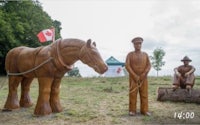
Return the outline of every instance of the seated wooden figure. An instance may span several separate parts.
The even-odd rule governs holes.
[[[193,88],[193,86],[195,82],[195,78],[194,74],[195,68],[191,65],[189,65],[189,62],[193,61],[192,60],[186,56],[181,60],[183,63],[184,64],[180,66],[175,68],[174,71],[175,72],[173,80],[173,90],[175,90],[180,87],[180,88],[185,89],[189,89]]]
[[[186,56],[181,60],[184,64],[180,66],[179,66],[176,68],[174,70],[175,73],[173,79],[173,87],[159,87],[157,91],[157,100],[160,101],[165,101],[182,102],[196,103],[200,104],[200,90],[198,89],[192,89],[195,83],[195,75],[194,77],[195,68],[191,65],[189,65],[189,62],[193,61]]]

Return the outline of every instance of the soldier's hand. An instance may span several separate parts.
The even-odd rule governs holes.
[[[181,74],[178,72],[176,73],[178,77],[181,77]]]
[[[146,78],[146,74],[144,73],[143,72],[140,76],[140,79],[138,80],[142,81]]]
[[[185,76],[187,77],[191,74],[188,72],[184,74],[186,75]]]
[[[140,82],[140,77],[138,76],[136,76],[135,80],[136,84],[139,80]]]

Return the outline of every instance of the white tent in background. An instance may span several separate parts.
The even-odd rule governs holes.
[[[125,76],[124,67],[125,63],[119,61],[112,56],[106,60],[107,66],[108,64],[108,69],[105,73],[105,77],[116,77]]]

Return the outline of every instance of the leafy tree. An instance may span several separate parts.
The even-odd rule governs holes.
[[[152,64],[153,68],[157,71],[157,75],[158,77],[158,73],[161,69],[161,67],[165,65],[165,61],[163,61],[163,57],[165,56],[165,51],[164,50],[160,48],[156,48],[153,52],[153,56],[150,56],[151,61],[152,59]]]
[[[37,34],[42,30],[54,26],[56,34],[55,38],[60,38],[61,23],[60,22],[56,20],[52,20],[51,18],[43,9],[40,2],[37,0],[19,0],[15,1],[5,0],[4,1],[0,1],[0,33],[0,70],[0,74],[5,73],[4,67],[5,57],[8,51],[13,48],[21,45],[31,47],[37,47],[43,45],[47,45],[51,43],[51,42],[42,43],[38,42]]]

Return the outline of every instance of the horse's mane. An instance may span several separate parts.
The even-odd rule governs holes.
[[[60,39],[61,41],[61,45],[62,43],[61,49],[64,48],[69,47],[73,47],[80,48],[86,44],[86,42],[82,40],[78,39],[74,39],[70,38],[72,39]]]

